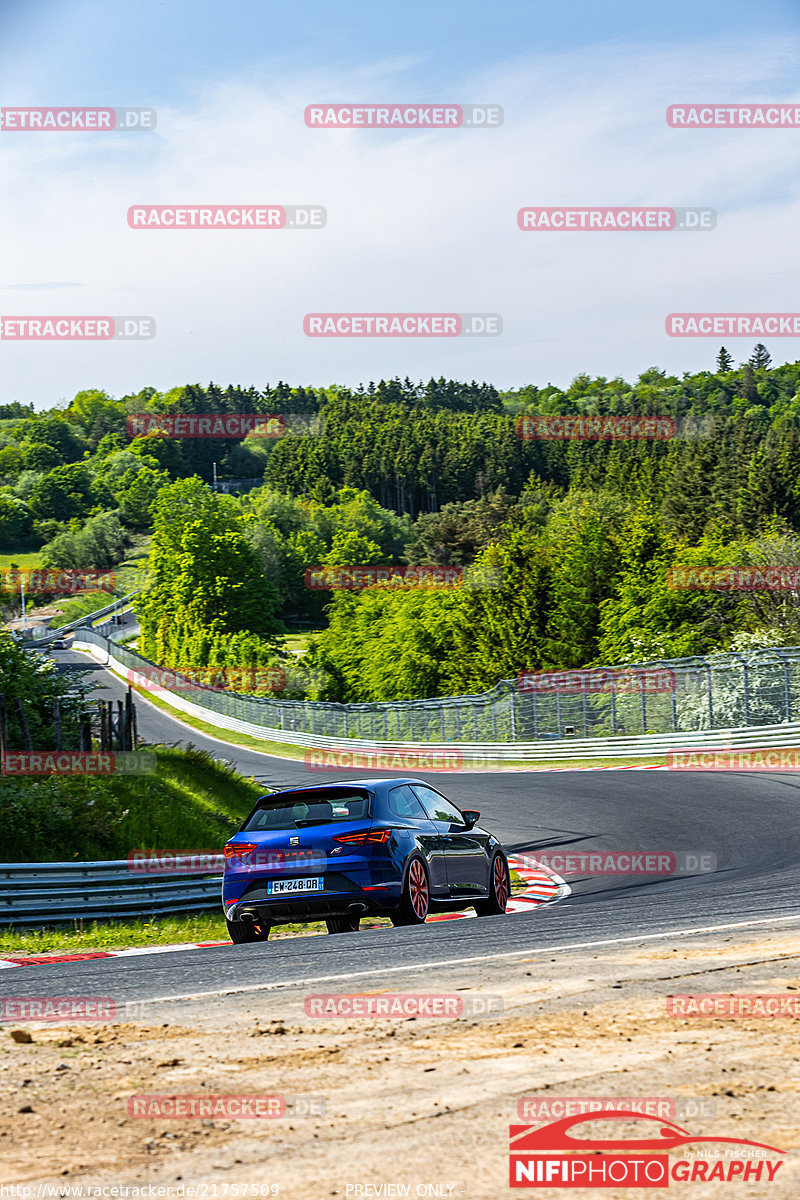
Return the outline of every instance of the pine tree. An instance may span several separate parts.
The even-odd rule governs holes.
[[[765,345],[759,343],[754,347],[754,351],[748,363],[754,368],[757,369],[761,368],[766,369],[770,366],[772,359]]]
[[[750,402],[758,400],[758,394],[753,367],[749,361],[744,368],[742,384],[742,396]]]
[[[726,373],[733,369],[733,356],[722,345],[716,359],[716,373],[721,374]]]

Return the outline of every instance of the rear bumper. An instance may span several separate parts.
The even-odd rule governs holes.
[[[229,920],[245,920],[249,915],[272,924],[321,920],[332,916],[355,915],[387,915],[395,909],[400,900],[401,884],[390,884],[373,890],[357,889],[342,891],[331,891],[309,895],[271,897],[248,894],[226,906],[226,915]]]
[[[397,877],[394,870],[385,866],[379,871],[360,870],[351,872],[328,871],[323,874],[324,886],[322,891],[313,893],[268,895],[268,885],[275,877],[250,879],[242,890],[234,878],[224,881],[222,898],[225,914],[229,920],[240,920],[248,914],[271,923],[320,920],[330,916],[351,915],[379,915],[391,912],[400,901],[402,889],[402,879]]]

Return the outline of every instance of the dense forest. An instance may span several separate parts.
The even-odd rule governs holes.
[[[772,367],[768,351],[762,345],[738,368],[722,348],[714,370],[675,378],[652,367],[634,383],[580,375],[565,389],[531,386],[503,393],[483,382],[384,380],[359,389],[249,388],[189,385],[161,393],[151,388],[117,400],[100,391],[80,392],[69,405],[40,414],[13,404],[0,407],[0,550],[6,554],[37,548],[45,565],[109,568],[122,559],[133,538],[151,538],[149,588],[140,601],[144,652],[166,666],[185,669],[274,663],[280,658],[286,625],[302,620],[324,626],[303,663],[308,694],[335,700],[393,699],[481,690],[521,671],[638,661],[799,641],[797,594],[792,591],[716,591],[676,588],[668,571],[675,566],[797,563],[800,521],[800,363]],[[315,414],[319,421],[279,438],[176,439],[157,433],[131,437],[130,415],[220,413]],[[494,586],[412,586],[397,580],[368,588],[327,592],[306,585],[310,568],[368,564],[440,564],[479,567]],[[520,417],[535,415],[661,417],[671,436],[537,439]]]

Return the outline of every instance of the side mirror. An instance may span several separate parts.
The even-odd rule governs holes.
[[[463,810],[462,815],[465,821],[465,826],[468,831],[473,828],[477,822],[480,816],[480,810]]]

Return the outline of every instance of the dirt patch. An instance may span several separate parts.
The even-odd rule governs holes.
[[[559,1112],[565,1098],[641,1097],[671,1106],[657,1111],[697,1135],[741,1138],[776,1146],[789,1153],[767,1194],[777,1198],[798,1195],[797,1152],[800,1148],[800,1051],[796,1019],[699,1019],[668,1016],[665,997],[679,993],[788,993],[800,991],[800,937],[784,933],[715,943],[700,938],[574,955],[524,955],[469,972],[470,988],[456,969],[391,976],[387,991],[457,994],[472,1013],[453,1019],[323,1019],[306,1017],[303,992],[296,988],[224,998],[212,1008],[198,1002],[153,1006],[140,1022],[105,1025],[24,1026],[34,1038],[30,1043],[12,1041],[8,1025],[0,1038],[0,1155],[3,1182],[81,1184],[88,1198],[90,1186],[158,1184],[172,1189],[205,1186],[205,1198],[268,1194],[270,1184],[286,1197],[444,1196],[494,1200],[508,1188],[508,1126],[544,1122],[530,1112]],[[285,1112],[263,1120],[129,1115],[130,1096],[284,1097]],[[702,1195],[761,1196],[766,1183],[704,1184]],[[564,1197],[565,1191],[538,1188],[538,1194]],[[582,1189],[580,1195],[609,1197],[610,1192]],[[368,1191],[390,1183],[409,1190]]]

